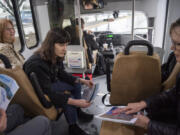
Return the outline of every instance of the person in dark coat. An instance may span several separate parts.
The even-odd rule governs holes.
[[[125,112],[126,114],[130,114],[138,112],[144,109],[147,111],[148,115],[146,117],[144,114],[140,114],[133,116],[137,118],[137,120],[134,125],[147,129],[147,131],[148,135],[179,135],[180,133],[180,72],[177,76],[176,81],[176,86],[171,89],[167,91],[161,93],[157,95],[144,100],[136,103],[129,103],[126,108],[114,110],[114,113],[120,113]],[[173,23],[172,24],[170,28],[170,34],[172,42],[172,44],[171,48],[174,52],[173,56],[174,55],[176,59],[176,62],[180,62],[180,18]]]
[[[44,93],[47,94],[56,108],[63,108],[65,116],[69,124],[69,131],[70,135],[88,135],[76,124],[77,122],[77,116],[85,121],[89,121],[93,119],[93,115],[87,114],[84,112],[82,112],[80,108],[85,108],[90,106],[92,104],[87,101],[83,99],[81,99],[81,83],[91,87],[93,86],[93,82],[91,80],[87,80],[75,77],[70,74],[69,74],[64,70],[63,61],[65,55],[68,42],[70,42],[70,37],[68,32],[59,28],[55,28],[51,30],[50,30],[47,35],[41,46],[25,63],[23,67],[24,70],[27,75],[30,76],[30,73],[34,72],[37,75],[38,81]],[[71,92],[71,94],[65,94],[67,90]]]
[[[85,19],[81,18],[81,26],[83,33],[83,38],[85,41],[87,45],[87,48],[88,60],[90,63],[94,63],[93,52],[93,51],[98,50],[98,45],[95,39],[95,36],[94,36],[92,31],[86,30],[84,30],[85,24],[84,20]],[[77,17],[75,20],[75,24],[78,26],[79,26],[79,22]]]

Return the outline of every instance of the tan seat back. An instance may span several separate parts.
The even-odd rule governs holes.
[[[85,40],[83,40],[85,50],[85,54],[86,58],[87,69],[92,69],[92,63],[89,62],[88,50],[87,52],[88,48],[88,47]]]
[[[83,39],[82,37],[83,43],[84,46],[83,46],[85,50],[86,63],[87,69],[92,69],[92,63],[89,62],[88,50],[87,52],[88,48],[88,47],[85,40],[84,41],[84,37]],[[76,28],[76,35],[80,36],[78,35],[80,35],[79,32],[79,27],[77,24],[75,28]],[[79,36],[78,38],[80,38]],[[94,51],[94,53],[95,53],[95,52]]]
[[[20,67],[15,67],[14,69],[10,69],[0,68],[0,74],[5,74],[15,79],[17,82],[20,88],[19,89],[13,98],[11,102],[12,103],[14,103],[22,105],[26,112],[31,115],[34,116],[39,115],[43,115],[48,117],[49,119],[54,120],[56,119],[57,115],[57,111],[54,106],[48,109],[43,107],[38,98],[28,78],[24,72]]]
[[[167,90],[171,88],[175,85],[176,81],[176,77],[177,75],[180,71],[180,63],[176,63],[175,67],[174,67],[172,72],[168,78],[167,79],[162,85],[163,90]]]
[[[145,41],[130,41],[126,47],[124,52],[129,55],[123,55],[125,54],[123,53],[118,54],[115,60],[113,70],[111,84],[111,88],[110,103],[114,105],[127,105],[128,103],[135,102],[142,100],[148,97],[157,93],[161,90],[161,74],[160,59],[158,55],[154,53],[153,55],[153,52],[152,45]],[[145,131],[141,128],[135,126],[131,126],[118,123],[109,122],[107,121],[103,121],[100,134],[101,135],[144,135]],[[132,52],[129,54],[129,48],[127,47],[130,47],[135,44],[135,45],[139,45],[139,43],[141,43],[148,46],[148,55],[147,56],[147,52]]]
[[[146,131],[144,129],[137,127],[129,125],[125,125],[120,123],[116,123],[108,121],[103,121],[101,126],[100,135],[144,135],[144,134]]]
[[[159,55],[155,54],[151,56],[146,55],[146,52],[131,52],[130,55],[125,55],[122,53],[118,54],[115,60],[112,76],[111,85],[111,90],[110,103],[113,105],[126,105],[131,102],[136,102],[146,98],[159,92],[161,88],[161,75],[160,60]]]

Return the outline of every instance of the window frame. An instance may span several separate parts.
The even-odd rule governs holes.
[[[31,47],[28,47],[26,43],[26,47],[29,49],[32,49],[38,46],[40,42],[39,34],[38,31],[37,24],[36,20],[35,13],[33,6],[32,0],[29,0],[30,4],[30,7],[32,15],[32,20],[35,32],[36,42],[36,44]]]
[[[32,3],[32,0],[29,0],[30,4],[30,8],[32,15],[32,20],[35,32],[36,42],[36,44],[31,47],[28,47],[26,42],[25,37],[24,28],[22,23],[22,19],[20,15],[20,8],[19,10],[17,0],[11,0],[11,1],[13,8],[14,15],[16,22],[18,32],[21,45],[20,45],[21,47],[19,51],[21,54],[25,49],[25,44],[28,49],[32,49],[38,46],[39,42],[40,42],[39,37],[38,29],[37,28],[37,24],[36,20],[35,13]]]

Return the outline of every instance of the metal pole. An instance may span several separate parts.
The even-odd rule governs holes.
[[[82,37],[82,32],[81,28],[82,30],[81,23],[80,10],[80,2],[81,1],[77,0],[77,5],[78,11],[77,9],[78,19],[79,29],[80,41],[80,45],[83,46]]]
[[[26,40],[25,42],[25,37],[24,34],[25,36],[23,29],[21,16],[20,18],[20,12],[18,6],[17,0],[11,0],[13,8],[15,18],[18,32],[21,45],[21,49],[20,52],[23,52],[25,48]]]
[[[134,24],[135,16],[134,18],[135,14],[135,0],[132,0],[132,27],[131,31],[132,35],[132,40],[134,40]]]
[[[80,0],[77,0],[77,11],[78,19],[79,29],[79,33],[80,39],[79,37],[80,42],[80,46],[84,48],[83,46],[83,42],[82,39],[83,41],[82,35],[83,37],[82,33],[83,35],[82,31],[81,22],[81,18],[80,14],[81,16],[80,9]],[[87,63],[86,59],[83,60],[85,61],[83,61],[85,65],[85,66],[84,70],[82,74],[82,78],[85,78],[85,71],[87,68],[86,64],[87,66],[86,61]],[[84,54],[84,58],[86,58],[85,56]]]

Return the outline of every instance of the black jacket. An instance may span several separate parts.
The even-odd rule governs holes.
[[[173,69],[176,64],[176,59],[174,53],[173,51],[172,54],[171,52],[166,63],[164,63],[161,67],[162,73],[161,71],[162,75],[162,82],[163,82],[168,78],[171,73]]]
[[[85,30],[83,33],[83,37],[86,43],[88,48],[87,49],[88,59],[90,63],[93,63],[94,62],[93,55],[93,50],[97,50],[98,48],[98,46],[95,40],[94,41],[94,36],[92,34],[88,34]]]
[[[156,96],[151,97],[145,100],[145,101],[147,104],[147,109],[146,109],[151,119],[148,125],[148,135],[180,135],[180,74],[178,74],[176,84],[176,86],[170,90],[162,93]],[[155,119],[153,118],[155,115]]]
[[[92,52],[94,50],[98,50],[98,46],[96,40],[95,42],[94,35],[92,34],[88,34],[85,30],[83,33],[86,43],[89,48],[91,48]]]
[[[66,104],[69,97],[69,95],[60,93],[59,92],[55,92],[51,90],[51,84],[59,80],[66,82],[73,85],[75,83],[76,77],[74,77],[66,72],[64,69],[64,68],[62,60],[58,59],[56,64],[53,64],[50,62],[43,60],[40,56],[40,55],[35,54],[37,55],[32,55],[25,63],[23,66],[23,68],[26,74],[29,76],[31,72],[35,72],[37,76],[38,80],[39,83],[44,93],[48,95],[52,102],[56,107],[62,107]]]

